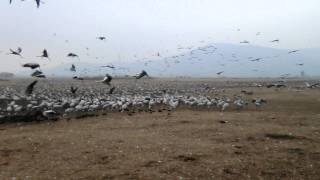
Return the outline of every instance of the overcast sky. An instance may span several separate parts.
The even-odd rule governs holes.
[[[248,40],[254,45],[288,49],[315,48],[320,48],[320,0],[314,0],[222,0],[81,0],[45,0],[37,10],[34,0],[14,0],[10,6],[8,0],[1,0],[0,5],[0,15],[1,19],[0,38],[0,60],[0,71],[6,71],[17,72],[22,62],[37,62],[41,59],[36,58],[44,48],[48,49],[52,62],[48,63],[48,67],[54,66],[70,60],[65,56],[69,51],[80,55],[82,61],[103,62],[110,62],[118,60],[125,61],[131,61],[138,58],[150,58],[158,52],[165,56],[174,54],[179,46],[199,46],[211,43],[232,43],[236,44],[243,40]],[[16,49],[19,45],[23,48],[23,59],[6,55],[9,48]],[[106,36],[108,40],[104,42],[96,39],[97,36]],[[281,39],[279,44],[269,43],[274,39]],[[91,50],[86,52],[86,46]],[[262,34],[256,37],[257,32]],[[85,54],[90,53],[90,57]],[[99,60],[94,58],[99,56]]]

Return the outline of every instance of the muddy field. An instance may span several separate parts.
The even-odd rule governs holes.
[[[167,111],[148,113],[144,112],[136,113],[130,116],[126,113],[109,112],[103,115],[98,113],[96,117],[91,117],[79,119],[63,119],[56,121],[50,121],[22,123],[10,123],[0,124],[0,179],[167,179],[311,179],[319,179],[320,175],[320,89],[310,89],[284,88],[279,90],[249,87],[247,81],[240,86],[237,80],[236,85],[225,86],[225,94],[233,95],[245,88],[255,91],[253,97],[262,97],[267,99],[268,103],[258,111],[253,108],[241,110],[230,109],[225,112],[220,112],[215,110],[179,108],[171,112]],[[170,81],[173,86],[183,84],[182,88],[208,83],[198,83]],[[302,82],[296,82],[296,87],[303,86]],[[211,87],[220,82],[212,82]]]

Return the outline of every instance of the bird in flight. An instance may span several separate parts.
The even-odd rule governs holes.
[[[274,39],[276,40],[269,41],[273,43],[274,42],[279,42],[281,40],[278,39]]]
[[[250,60],[253,62],[255,61],[259,61],[263,58],[258,58]]]
[[[303,66],[305,64],[303,63],[298,63],[297,65],[299,66]]]
[[[76,72],[76,68],[74,64],[72,64],[70,70],[70,71],[75,72]]]
[[[21,56],[22,48],[20,47],[18,47],[16,51],[15,51],[11,49],[10,48],[10,53],[8,54],[17,55],[21,57],[23,56]]]
[[[41,56],[37,56],[43,58],[48,58],[50,60],[48,52],[45,48],[42,52],[42,55]]]
[[[144,70],[141,71],[141,72],[134,76],[132,77],[136,77],[134,78],[139,79],[145,76],[148,76],[149,77],[148,73]]]
[[[23,64],[22,67],[25,67],[33,69],[40,68],[40,65],[36,63],[25,63],[27,64]]]
[[[221,72],[219,72],[215,74],[220,75],[225,71],[219,71]]]
[[[300,51],[298,50],[291,50],[293,51],[289,51],[288,54],[294,53]]]
[[[111,89],[110,87],[109,94],[113,94],[113,93],[115,89],[115,87],[112,87]]]
[[[96,39],[103,40],[101,41],[106,40],[106,37],[102,36],[98,36],[100,37],[96,37],[98,38]]]
[[[69,57],[73,57],[71,58],[77,57],[78,58],[80,57],[76,54],[74,53],[70,53],[66,56]]]
[[[35,85],[36,85],[38,81],[36,80],[34,81],[28,85],[25,91],[26,96],[27,95],[31,95],[33,91]]]
[[[33,77],[38,77],[44,74],[42,73],[44,72],[37,70],[30,75]]]
[[[116,68],[112,65],[104,65],[106,66],[102,66],[100,67],[105,67],[113,69]]]
[[[37,5],[37,9],[38,8],[40,7],[40,3],[44,3],[43,2],[39,0],[35,0]],[[9,0],[10,5],[12,2],[12,0]],[[25,0],[20,0],[23,1]]]
[[[101,82],[110,86],[112,85],[110,83],[112,80],[113,79],[111,75],[107,74],[106,74],[103,80],[99,81],[96,82]]]

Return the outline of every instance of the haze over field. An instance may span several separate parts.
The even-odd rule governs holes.
[[[134,74],[145,68],[151,76],[217,76],[216,73],[223,71],[223,76],[279,76],[284,74],[297,75],[303,70],[306,75],[315,76],[320,75],[319,71],[320,29],[320,13],[318,9],[320,2],[316,0],[310,0],[306,2],[297,0],[270,0],[256,1],[252,0],[236,1],[231,0],[221,1],[204,0],[200,1],[191,0],[183,1],[155,0],[151,1],[143,0],[130,1],[118,0],[105,1],[101,0],[82,1],[74,0],[65,1],[59,0],[52,1],[45,0],[38,10],[33,1],[21,1],[15,0],[10,6],[8,1],[0,1],[0,12],[2,19],[2,28],[0,28],[0,71],[12,72],[29,77],[30,72],[22,69],[21,64],[28,62],[39,62],[46,75],[69,76],[73,74],[67,71],[73,63],[77,66],[79,74],[96,75],[101,75],[107,72],[117,74]],[[21,46],[23,58],[7,55],[9,48],[15,49]],[[48,50],[51,60],[38,58],[44,48]],[[99,65],[113,64],[117,67],[114,71],[99,68]],[[70,51],[79,55],[80,59],[71,59],[66,57]],[[290,50],[300,49],[297,53],[287,54]],[[105,36],[106,40],[98,40],[97,36]],[[258,61],[250,61],[258,58],[263,58]],[[280,42],[270,42],[277,39]],[[249,41],[249,44],[239,42]]]

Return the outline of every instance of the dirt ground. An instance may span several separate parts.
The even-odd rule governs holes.
[[[215,111],[180,109],[174,112],[139,113],[129,116],[124,113],[112,113],[102,116],[81,119],[61,120],[54,122],[0,124],[0,179],[145,179],[278,179],[319,179],[320,175],[320,90],[307,90],[302,92],[269,90],[270,92],[261,92],[268,100],[268,104],[260,110],[229,111],[223,113]]]

